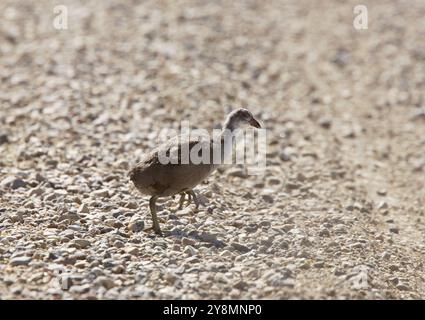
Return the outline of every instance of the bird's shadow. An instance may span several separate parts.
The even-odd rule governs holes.
[[[209,244],[217,248],[222,248],[226,246],[226,244],[222,241],[217,239],[211,240],[204,239],[210,235],[204,232],[202,236],[197,232],[199,231],[193,231],[187,232],[183,230],[174,228],[173,230],[164,230],[162,231],[163,235],[163,237],[174,237],[179,239],[186,238],[192,239],[197,241],[200,243]],[[210,238],[213,238],[212,234]]]

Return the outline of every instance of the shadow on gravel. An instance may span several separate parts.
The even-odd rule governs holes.
[[[222,248],[226,246],[226,244],[222,241],[217,239],[215,235],[208,233],[203,232],[202,234],[201,234],[196,231],[186,232],[180,229],[178,229],[174,228],[173,230],[169,231],[163,231],[164,237],[175,237],[179,239],[186,238],[192,239],[196,241],[201,242],[206,245],[214,246],[217,248]]]

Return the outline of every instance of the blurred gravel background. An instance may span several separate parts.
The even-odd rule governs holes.
[[[1,0],[0,13],[0,299],[132,298],[147,299],[229,298],[376,299],[425,298],[424,244],[425,158],[425,1],[361,1],[369,10],[369,29],[353,29],[353,8],[359,1],[43,1]],[[190,120],[193,127],[212,129],[219,126],[229,109],[248,107],[268,130],[267,172],[262,176],[245,176],[242,167],[224,167],[198,188],[204,205],[199,213],[192,215],[193,206],[179,212],[172,209],[177,200],[165,199],[160,214],[162,228],[172,234],[163,238],[142,231],[151,225],[146,199],[137,193],[128,181],[126,170],[156,143],[156,133],[164,127],[177,127],[182,120]],[[68,30],[57,30],[52,27],[54,5],[68,7]]]

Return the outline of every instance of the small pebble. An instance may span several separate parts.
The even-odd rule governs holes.
[[[15,257],[17,258],[12,258],[10,261],[10,265],[13,266],[26,266],[33,260],[29,257]]]
[[[241,244],[237,242],[233,242],[232,241],[231,246],[237,250],[246,253],[244,252],[249,252],[251,249],[246,246]]]

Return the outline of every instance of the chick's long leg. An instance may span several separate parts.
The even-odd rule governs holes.
[[[199,207],[199,202],[195,193],[193,190],[187,191],[187,193],[192,197],[195,204],[197,210]]]
[[[189,206],[191,203],[193,198],[193,200],[196,206],[196,210],[198,209],[199,205],[199,203],[196,194],[193,192],[195,191],[189,190],[191,191],[187,191],[180,193],[181,197],[179,201],[179,205],[178,210],[182,209],[184,205],[185,199],[186,194],[188,197],[186,206]]]
[[[191,204],[192,200],[192,196],[190,192],[188,191],[186,191],[187,196],[188,194],[188,198],[187,205],[185,206],[189,206]]]
[[[188,197],[186,207],[190,205],[192,198],[190,193],[186,191],[180,193],[181,196],[179,202],[178,210],[179,210],[183,209],[186,195],[188,195]]]
[[[184,193],[180,193],[180,197],[181,196],[179,201],[179,205],[177,209],[179,210],[183,209],[183,207],[185,199],[185,193],[183,192]]]
[[[156,212],[156,204],[157,196],[152,196],[150,199],[149,203],[151,215],[152,216],[153,228],[156,234],[161,235],[162,235],[162,233],[159,224]]]

